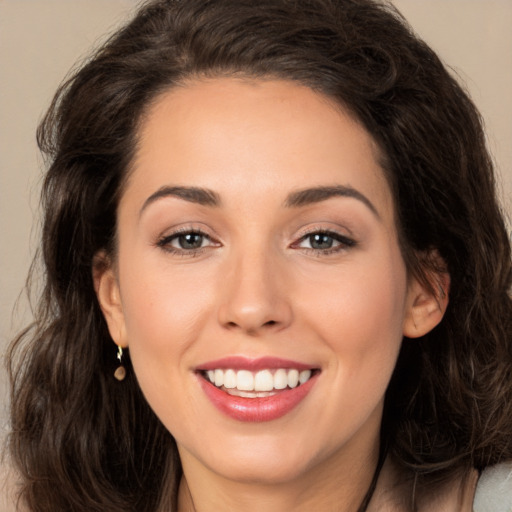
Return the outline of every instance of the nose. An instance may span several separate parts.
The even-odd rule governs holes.
[[[229,268],[222,280],[222,298],[218,311],[218,320],[223,327],[232,330],[238,330],[252,336],[262,335],[269,332],[276,332],[289,326],[293,316],[291,304],[285,281],[283,262],[278,262],[279,258],[271,255],[253,251],[249,254],[241,255],[228,262]]]

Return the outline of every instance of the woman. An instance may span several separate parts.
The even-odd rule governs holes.
[[[151,1],[60,89],[39,131],[39,144],[51,159],[42,194],[45,212],[42,252],[47,275],[36,323],[16,340],[11,353],[13,386],[11,452],[22,482],[21,496],[28,510],[118,511],[298,510],[336,511],[471,510],[479,473],[492,466],[499,476],[512,456],[510,246],[495,195],[492,167],[476,109],[429,48],[412,34],[394,10],[371,0]]]

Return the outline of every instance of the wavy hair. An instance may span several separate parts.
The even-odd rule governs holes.
[[[90,60],[60,87],[38,131],[38,144],[49,162],[42,193],[44,217],[41,252],[45,283],[33,323],[12,342],[8,363],[12,383],[10,452],[22,479],[21,498],[32,512],[61,510],[110,512],[175,510],[181,469],[175,442],[144,400],[127,357],[128,377],[121,383],[114,379],[115,351],[93,289],[94,256],[101,250],[115,257],[116,209],[137,145],[138,125],[151,104],[163,91],[199,77],[233,76],[286,79],[309,87],[340,103],[366,128],[380,148],[384,171],[393,193],[402,254],[410,274],[432,285],[432,272],[448,271],[451,279],[450,302],[442,323],[419,341],[405,340],[386,397],[383,426],[388,452],[406,475],[420,475],[424,481],[444,481],[467,468],[481,468],[512,457],[512,321],[510,244],[495,193],[494,173],[478,112],[466,94],[428,46],[416,37],[396,10],[386,2],[367,0],[162,0],[146,3],[126,26],[112,36]]]

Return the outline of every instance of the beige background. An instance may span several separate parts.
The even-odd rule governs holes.
[[[30,317],[25,299],[22,295],[14,312],[13,308],[22,290],[29,263],[37,244],[38,221],[37,216],[38,194],[42,165],[35,143],[35,129],[57,86],[72,66],[117,25],[127,18],[136,6],[136,0],[0,0],[0,355],[4,354],[9,339]],[[512,30],[512,0],[394,0],[419,34],[431,44],[467,85],[487,124],[489,143],[496,160],[501,178],[503,203],[511,212],[512,196]],[[0,368],[0,434],[7,429],[5,371]]]

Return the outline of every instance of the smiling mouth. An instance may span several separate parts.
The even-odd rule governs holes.
[[[201,376],[208,382],[212,384],[217,388],[232,396],[247,398],[260,398],[273,396],[284,391],[296,388],[306,383],[315,375],[320,372],[316,368],[301,370],[293,368],[265,369],[256,371],[219,368],[200,371]]]
[[[235,420],[245,422],[263,422],[276,420],[288,414],[304,401],[317,382],[322,369],[300,362],[273,357],[263,357],[254,359],[236,356],[232,356],[205,363],[195,369],[202,390],[211,403],[223,414]]]

